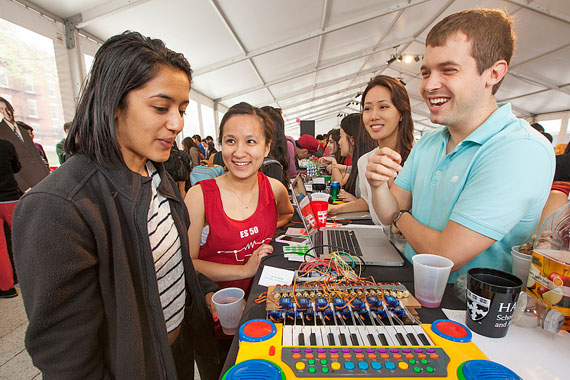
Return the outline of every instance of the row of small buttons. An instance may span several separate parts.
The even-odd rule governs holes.
[[[378,354],[356,354],[353,356],[357,359],[363,359],[366,357],[370,359],[378,359]],[[400,359],[404,358],[403,354],[394,354],[391,356],[395,359]],[[316,355],[312,354],[305,354],[304,359],[314,359]],[[317,359],[326,359],[328,355],[324,354],[317,354]],[[337,354],[330,354],[330,359],[339,359],[341,355]],[[382,359],[389,359],[391,358],[389,354],[381,354],[379,357]],[[298,353],[292,355],[292,359],[301,359],[302,355]],[[345,359],[351,359],[353,355],[346,353],[341,356]],[[428,355],[424,354],[417,354],[418,359],[426,359]],[[438,359],[439,355],[434,353],[428,356],[432,359]],[[405,354],[406,359],[413,359],[416,357],[412,354]]]
[[[413,353],[420,354],[424,352],[428,354],[436,353],[434,349],[372,349],[347,349],[349,348],[341,349],[333,349],[335,348],[327,349],[315,349],[307,348],[305,349],[295,348],[291,350],[294,353],[299,353],[303,352],[307,354],[311,354],[315,352],[321,354],[328,353],[340,353],[338,352],[347,353],[352,353],[350,352],[359,353],[376,353],[374,352],[383,353],[388,353],[396,354],[400,353],[405,354]]]
[[[365,362],[358,362],[357,364],[358,368],[362,370],[366,370],[370,367],[375,370],[382,370],[382,364],[378,362],[373,362],[369,364]],[[344,363],[345,369],[350,370],[354,370],[356,367],[355,363],[348,361]],[[396,364],[392,362],[385,362],[384,367],[389,370],[393,370],[396,368]],[[295,366],[297,370],[301,371],[305,369],[306,367],[305,363],[301,362],[297,362]],[[403,362],[398,362],[398,367],[403,370],[407,370],[409,367],[407,363]],[[331,363],[331,368],[334,370],[338,370],[341,368],[341,364],[338,362]],[[310,367],[308,368],[309,373],[315,373],[316,371],[315,367],[311,366],[315,364],[313,360],[313,363],[309,363]],[[416,366],[412,368],[415,373],[419,373],[423,370],[421,368]],[[428,365],[424,370],[429,373],[433,373],[434,369]],[[321,372],[326,373],[329,371],[328,367],[321,367]],[[326,363],[321,362],[321,364],[326,365]]]

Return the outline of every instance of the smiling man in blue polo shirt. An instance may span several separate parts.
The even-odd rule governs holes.
[[[404,254],[409,261],[414,254],[429,253],[448,257],[455,263],[449,282],[471,267],[491,267],[510,271],[512,266],[510,247],[528,240],[536,228],[552,182],[555,162],[552,146],[525,121],[514,117],[509,104],[497,104],[494,96],[507,72],[514,48],[514,35],[512,22],[501,10],[465,10],[448,16],[430,30],[426,40],[426,49],[421,69],[422,79],[420,91],[429,108],[431,121],[445,127],[425,134],[414,147],[402,169],[399,153],[384,147],[369,158],[366,177],[372,188],[372,204],[383,224],[394,224],[408,241]],[[393,186],[388,189],[387,180],[396,178]]]

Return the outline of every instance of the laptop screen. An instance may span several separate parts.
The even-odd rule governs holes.
[[[311,236],[311,233],[316,229],[317,225],[316,218],[311,206],[309,197],[308,195],[301,175],[297,175],[291,185],[292,192],[294,199],[294,203],[303,222],[308,235]]]

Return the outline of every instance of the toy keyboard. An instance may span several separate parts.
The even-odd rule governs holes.
[[[279,379],[364,379],[387,378],[402,379],[435,378],[458,379],[457,370],[465,362],[475,359],[486,359],[485,355],[471,342],[471,332],[461,324],[446,320],[439,320],[430,325],[426,324],[411,326],[342,326],[336,330],[331,326],[297,326],[293,328],[262,319],[250,321],[241,326],[239,334],[240,344],[236,364],[224,375],[223,380],[260,379],[266,380]]]

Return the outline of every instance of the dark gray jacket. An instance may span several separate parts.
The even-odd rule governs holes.
[[[36,365],[47,379],[178,379],[177,368],[192,360],[192,349],[215,364],[217,360],[211,315],[207,309],[203,294],[213,289],[201,289],[189,255],[187,232],[189,217],[178,191],[160,163],[156,165],[162,179],[159,192],[169,200],[173,219],[180,235],[187,290],[185,317],[182,330],[177,343],[182,342],[187,349],[170,348],[158,292],[154,266],[147,230],[147,215],[151,194],[151,179],[132,172],[124,164],[116,169],[104,168],[82,155],[76,155],[22,197],[14,213],[13,226],[14,255],[29,325],[26,335],[26,347]],[[174,358],[172,351],[187,357]]]
[[[17,127],[24,141],[20,140],[8,125],[5,120],[0,120],[0,139],[4,139],[10,141],[14,146],[18,155],[19,160],[21,164],[21,170],[14,176],[17,182],[21,193],[36,185],[49,174],[49,170],[41,158],[31,138],[26,130],[18,126]]]

